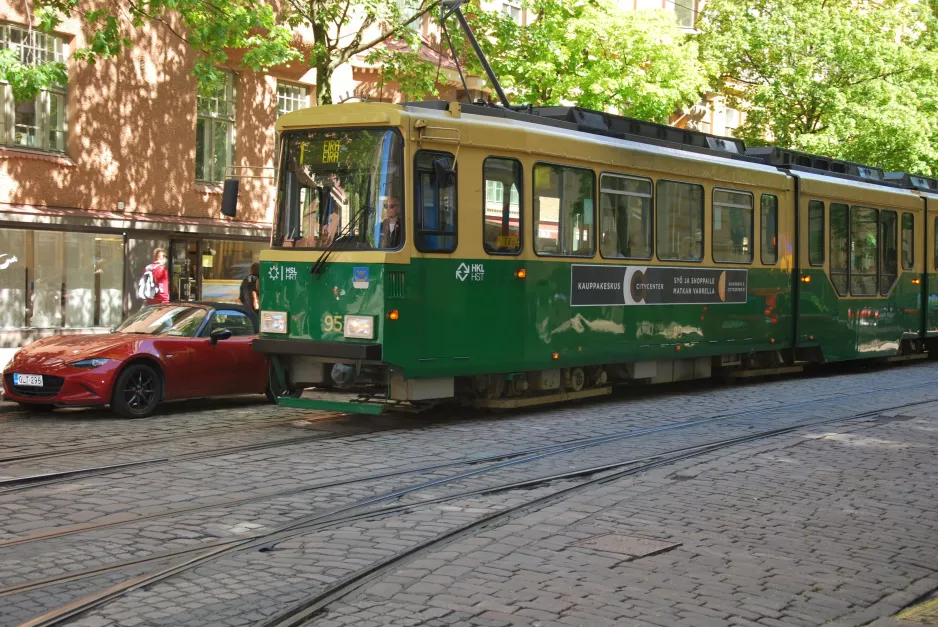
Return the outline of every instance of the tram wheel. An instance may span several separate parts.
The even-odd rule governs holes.
[[[159,402],[161,385],[160,378],[155,369],[148,365],[139,363],[130,365],[121,372],[115,383],[111,405],[113,410],[124,417],[136,419],[151,416]]]

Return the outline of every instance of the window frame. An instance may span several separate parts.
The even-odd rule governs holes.
[[[595,259],[597,249],[596,232],[597,197],[596,193],[598,180],[595,170],[584,167],[545,161],[536,161],[531,168],[532,206],[532,244],[535,255],[540,257],[557,258]],[[593,204],[593,222],[591,226],[592,232],[593,250],[587,255],[577,255],[558,253],[546,253],[538,251],[536,231],[538,227],[539,220],[535,213],[536,188],[534,179],[537,166],[557,167],[588,172],[592,177],[592,183],[591,187]],[[562,243],[562,236],[560,230],[562,211],[562,205],[558,210],[558,243]]]
[[[809,266],[816,267],[824,267],[827,260],[825,246],[824,230],[829,230],[827,223],[827,204],[823,201],[815,199],[809,199],[807,212],[807,227],[808,231],[807,244],[808,260]],[[821,218],[821,236],[819,240],[821,244],[820,257],[820,261],[816,263],[812,261],[811,254],[812,253],[811,246],[812,241],[811,234],[811,218],[812,204],[820,204]],[[849,258],[848,260],[848,268],[849,266]]]
[[[915,214],[903,211],[899,220],[898,236],[900,240],[898,250],[900,258],[900,269],[903,271],[913,271],[915,267]],[[911,222],[911,236],[908,240],[911,264],[907,267],[905,263],[905,247],[906,243],[905,232],[905,226],[906,216],[908,216]]]
[[[849,293],[851,296],[868,297],[875,297],[879,296],[880,289],[881,265],[881,254],[879,249],[881,233],[881,210],[863,205],[850,205],[850,210],[848,223],[850,231],[849,244]],[[876,219],[876,226],[875,231],[877,239],[877,249],[874,257],[876,261],[876,269],[875,274],[865,273],[856,273],[856,276],[874,276],[875,288],[872,294],[854,294],[853,285],[853,279],[855,275],[853,267],[854,261],[854,239],[853,235],[854,221],[854,212],[858,210],[875,211]]]
[[[879,296],[887,296],[892,290],[897,283],[900,270],[900,261],[896,258],[896,271],[895,275],[887,275],[884,273],[885,267],[885,253],[887,246],[882,246],[880,253],[879,278]],[[883,209],[879,211],[880,236],[882,240],[882,244],[887,244],[884,231],[885,223],[884,216],[889,213],[895,216],[896,224],[896,231],[895,233],[897,240],[900,238],[900,227],[899,212],[893,209]],[[886,290],[883,290],[882,280],[884,276],[893,276],[892,282]],[[901,243],[897,241],[896,256],[900,256],[900,247]]]
[[[51,85],[40,89],[38,94],[31,101],[36,117],[36,146],[16,142],[16,105],[10,84],[0,80],[0,145],[6,146],[12,149],[59,154],[67,154],[68,146],[68,86],[66,78],[66,85]],[[64,37],[11,23],[0,23],[0,49],[11,49],[12,45],[20,48],[20,62],[29,66],[48,61],[66,63],[68,58],[68,44]],[[53,99],[61,98],[62,110],[53,118],[52,113]],[[11,34],[14,30],[19,32],[21,43],[13,43]],[[55,144],[48,139],[53,132],[57,138]],[[37,38],[44,38],[47,46],[37,43]],[[28,37],[32,37],[29,46],[22,44]],[[58,146],[58,135],[61,135],[61,147]],[[61,129],[56,123],[61,118]],[[32,57],[27,63],[27,55]],[[52,50],[47,49],[50,42]]]
[[[655,235],[654,241],[655,259],[664,262],[678,262],[703,263],[706,256],[706,199],[705,188],[702,184],[694,183],[672,179],[660,178],[655,182],[654,194],[655,198],[654,213]],[[662,182],[666,182],[698,187],[701,189],[701,218],[700,222],[701,228],[701,252],[700,259],[695,260],[672,258],[665,258],[661,257],[660,252],[661,248],[658,239],[658,228],[660,225],[660,220],[658,220],[659,203],[661,198],[661,194],[658,187]]]
[[[711,259],[714,263],[727,264],[753,265],[755,259],[754,248],[755,214],[754,193],[749,191],[715,186],[711,191]],[[750,257],[748,261],[725,261],[717,260],[714,255],[713,244],[715,238],[713,235],[714,227],[715,209],[717,205],[715,199],[715,195],[717,191],[745,194],[750,197],[751,203],[749,207],[750,215],[750,230],[749,234],[750,244]],[[743,208],[733,205],[728,205],[721,202],[720,207]]]
[[[229,128],[227,140],[228,151],[224,170],[231,166],[235,161],[235,157],[237,137],[237,86],[238,74],[233,71],[225,70],[224,72],[228,79],[225,86],[225,100],[230,103],[229,114],[225,116],[201,110],[198,102],[202,97],[197,90],[196,123],[196,142],[198,139],[198,125],[199,121],[205,120],[205,127],[203,141],[203,173],[207,167],[211,176],[200,178],[198,174],[198,144],[196,143],[196,158],[194,165],[195,183],[210,185],[219,185],[225,180],[225,172],[219,180],[214,179],[213,165],[214,161],[214,133],[215,125],[221,123],[227,124]],[[208,99],[216,97],[214,92]]]
[[[850,205],[845,203],[831,202],[828,208],[828,223],[827,227],[828,233],[828,246],[831,252],[830,258],[828,260],[828,266],[827,275],[836,293],[840,297],[849,297],[851,294],[851,259],[852,235],[851,228],[852,226]],[[832,239],[834,234],[833,222],[834,207],[843,208],[845,217],[846,259],[846,264],[843,269],[843,272],[833,270],[834,248]],[[844,291],[842,294],[833,279],[834,275],[845,277]]]
[[[414,209],[413,223],[414,231],[414,245],[416,250],[425,254],[453,254],[458,248],[459,223],[458,218],[458,189],[459,182],[458,167],[455,154],[444,151],[421,149],[415,152],[413,161],[414,189],[413,205]],[[437,157],[449,157],[456,173],[453,195],[453,220],[454,230],[451,235],[438,232],[419,231],[418,227],[423,207],[418,201],[418,197],[422,192],[420,181],[420,174],[427,171],[418,167],[417,162],[422,154],[434,155],[433,160]],[[444,237],[453,237],[452,249],[425,249],[421,247],[421,233],[427,233],[431,236]],[[441,187],[435,185],[436,200],[439,201]],[[441,209],[437,205],[437,212]],[[402,245],[404,236],[402,232]]]
[[[597,247],[601,258],[613,260],[638,260],[649,261],[655,259],[656,241],[655,181],[651,178],[605,170],[599,172],[597,192],[596,220],[598,224],[597,239]],[[651,191],[648,197],[650,201],[650,214],[651,227],[650,231],[651,239],[650,246],[651,254],[646,257],[624,256],[608,257],[603,254],[600,240],[602,235],[601,197],[603,193],[602,178],[607,175],[627,179],[649,182]],[[610,191],[611,194],[644,198],[644,196],[623,192]]]
[[[779,263],[778,218],[779,200],[777,194],[762,193],[760,196],[760,211],[759,215],[760,219],[760,264],[764,266],[774,267]],[[774,231],[773,235],[774,245],[774,260],[770,263],[765,261],[765,251],[763,234],[765,233],[765,218],[764,214],[765,208],[765,200],[769,198],[774,199]]]
[[[523,235],[524,229],[524,194],[523,190],[524,172],[524,165],[519,159],[512,157],[506,157],[495,155],[490,155],[483,159],[482,166],[483,189],[482,200],[482,223],[483,228],[482,239],[482,244],[484,252],[489,255],[503,257],[518,256],[522,254],[524,250],[525,243]],[[490,159],[499,159],[505,161],[511,161],[517,164],[520,169],[520,175],[518,191],[519,200],[518,204],[519,208],[519,220],[518,231],[519,243],[517,252],[506,252],[488,251],[485,247],[485,228],[486,218],[485,213],[487,194],[485,172],[485,164]],[[503,194],[508,193],[510,202],[510,190],[503,190]],[[533,205],[532,207],[532,217],[533,215]]]

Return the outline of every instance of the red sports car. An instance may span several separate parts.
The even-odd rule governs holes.
[[[26,408],[47,410],[57,406],[92,406],[110,404],[113,410],[126,417],[142,418],[152,414],[158,404],[164,400],[266,392],[268,384],[268,367],[264,356],[253,351],[251,345],[257,334],[258,321],[254,312],[239,305],[203,303],[168,303],[146,307],[126,320],[109,335],[64,335],[38,340],[17,352],[3,374],[5,400],[16,401]]]

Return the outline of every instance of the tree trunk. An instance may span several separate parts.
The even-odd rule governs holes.
[[[331,79],[334,69],[328,62],[320,66],[316,66],[316,106],[333,104],[332,99]]]

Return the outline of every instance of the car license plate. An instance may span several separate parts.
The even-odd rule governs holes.
[[[13,377],[13,381],[14,385],[23,386],[28,386],[43,387],[43,379],[42,375],[14,374]]]

